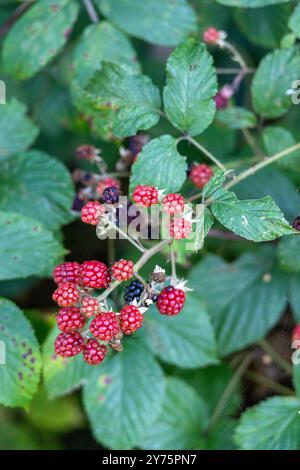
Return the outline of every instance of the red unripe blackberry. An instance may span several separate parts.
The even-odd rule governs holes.
[[[82,314],[83,314],[88,318],[89,318],[99,313],[100,308],[98,300],[94,297],[88,296],[82,298],[81,302],[81,306],[80,310]]]
[[[92,225],[97,225],[99,222],[102,216],[105,214],[106,210],[105,206],[101,204],[97,201],[90,201],[82,208],[81,215],[82,222]]]
[[[176,288],[172,286],[168,286],[162,290],[158,297],[156,305],[160,313],[170,316],[177,315],[182,309],[184,305],[186,297],[184,291],[180,289],[176,289]]]
[[[216,44],[220,38],[221,37],[219,31],[215,28],[213,27],[209,27],[203,34],[203,41],[207,43],[208,44]]]
[[[179,194],[168,194],[168,195],[164,197],[162,202],[164,210],[168,213],[173,215],[175,214],[182,213],[184,209],[185,201],[183,196]]]
[[[71,307],[75,305],[79,300],[79,293],[77,288],[76,285],[69,282],[66,282],[59,284],[58,288],[54,291],[52,298],[59,306],[64,307]]]
[[[208,183],[211,178],[213,175],[213,171],[208,165],[204,164],[193,164],[189,174],[189,178],[197,188],[202,189],[206,183]]]
[[[96,289],[105,288],[109,285],[111,281],[111,277],[108,268],[105,264],[101,262],[96,260],[86,261],[81,265],[81,279],[84,285],[84,286]]]
[[[127,335],[128,335],[132,333],[142,326],[143,320],[143,315],[137,307],[133,305],[126,305],[121,309],[120,314],[120,326],[123,332]]]
[[[120,182],[113,178],[107,177],[102,180],[100,180],[97,187],[97,191],[100,196],[102,196],[103,192],[106,188],[113,187],[120,189]]]
[[[65,357],[72,357],[79,354],[83,349],[84,345],[84,341],[82,337],[77,331],[73,333],[62,333],[58,335],[55,341],[55,352],[58,356]]]
[[[192,225],[190,221],[186,219],[182,218],[174,218],[170,223],[169,231],[170,235],[170,237],[176,240],[187,238],[190,234],[192,229]]]
[[[107,349],[105,345],[101,344],[95,339],[90,339],[88,340],[83,349],[83,357],[84,361],[88,363],[90,365],[97,365],[101,363],[104,359],[107,353]]]
[[[119,332],[119,325],[116,313],[114,312],[104,312],[96,315],[92,321],[90,325],[90,330],[93,335],[97,338],[103,341],[109,341],[113,339]]]
[[[58,284],[66,282],[77,284],[80,282],[80,264],[76,262],[65,262],[55,267],[54,271],[53,272],[53,277],[54,281]]]
[[[57,324],[60,330],[67,333],[71,333],[77,330],[79,330],[84,326],[85,322],[85,318],[77,307],[68,307],[60,309],[56,318]]]
[[[111,267],[111,271],[112,275],[116,280],[120,281],[124,281],[129,279],[133,277],[134,271],[134,264],[133,262],[129,260],[121,259],[113,264]]]
[[[153,205],[158,203],[158,192],[157,188],[151,186],[143,185],[137,185],[133,193],[132,197],[135,203],[141,205],[145,207],[149,207]]]
[[[298,340],[299,342],[300,340],[300,324],[299,324],[295,326],[292,333],[292,341]]]

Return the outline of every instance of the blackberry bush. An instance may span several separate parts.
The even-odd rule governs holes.
[[[125,0],[41,0],[37,2],[5,0],[0,4],[0,292],[0,399],[4,433],[0,434],[0,448],[77,448],[76,434],[87,447],[95,448],[94,438],[105,449],[300,450],[300,290],[300,133],[298,124],[300,115],[300,2],[285,0]],[[86,432],[84,413],[93,432]],[[69,395],[82,394],[82,401]]]

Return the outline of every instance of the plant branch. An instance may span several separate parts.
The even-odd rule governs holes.
[[[224,409],[228,401],[231,397],[241,378],[245,372],[249,365],[252,360],[252,353],[248,353],[235,372],[224,391],[211,417],[207,427],[206,432],[207,432],[211,429],[221,416]]]
[[[141,252],[145,252],[145,249],[138,243],[134,240],[125,232],[119,227],[112,222],[110,221],[108,221],[108,225],[113,229],[117,231],[122,237],[126,239]]]
[[[232,187],[241,181],[254,174],[262,169],[278,160],[283,157],[299,149],[300,149],[300,143],[298,143],[270,157],[266,157],[263,161],[261,161],[255,165],[254,165],[238,175],[238,176],[228,183],[225,187],[225,189],[228,189]]]
[[[85,7],[90,18],[93,23],[97,23],[99,22],[99,18],[95,8],[93,4],[92,0],[83,0]]]
[[[292,365],[290,364],[279,354],[275,350],[268,342],[267,340],[262,340],[258,342],[258,344],[265,352],[271,356],[275,363],[277,363],[288,375],[292,375],[293,372]]]
[[[221,169],[225,171],[227,169],[226,168],[215,156],[199,143],[196,140],[189,136],[185,136],[185,139],[197,148],[203,153],[217,166]]]
[[[274,391],[283,395],[289,396],[293,396],[295,395],[293,391],[289,388],[283,385],[278,383],[273,380],[258,373],[251,371],[246,371],[245,376],[245,377],[254,382],[261,385],[266,387]]]
[[[0,30],[0,38],[5,36],[18,19],[34,4],[34,0],[29,0],[29,1],[21,3],[19,6],[5,22],[1,25]]]
[[[176,264],[175,253],[173,248],[170,244],[170,253],[171,271],[171,275],[173,279],[175,279],[177,278],[176,269]]]
[[[253,150],[254,154],[262,158],[264,157],[264,155],[259,147],[256,142],[251,133],[248,129],[244,128],[241,129],[244,136],[251,149]]]
[[[135,262],[134,268],[134,272],[138,272],[147,262],[150,258],[160,251],[163,247],[172,242],[169,240],[163,240],[158,243],[144,252],[144,253],[136,263]],[[122,283],[122,281],[114,281],[103,293],[98,296],[98,301],[100,302],[105,300],[110,293]]]

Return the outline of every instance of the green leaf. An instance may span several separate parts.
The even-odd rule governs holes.
[[[288,22],[288,25],[289,27],[298,38],[300,37],[300,3],[298,3],[295,8]]]
[[[38,129],[29,118],[26,117],[26,106],[15,99],[12,99],[11,101],[1,106],[0,123],[0,160],[10,155],[27,149],[34,141],[38,133]]]
[[[160,359],[168,363],[187,368],[203,367],[207,365],[217,363],[216,348],[213,329],[208,314],[198,296],[190,292],[187,296],[185,306],[178,316],[170,318],[160,314],[154,306],[150,308],[145,316],[144,329],[143,333],[146,340],[153,353],[158,355]]]
[[[300,398],[300,351],[298,348],[296,353],[297,357],[297,364],[294,364],[293,369],[293,382],[295,389],[297,397]]]
[[[278,153],[296,144],[296,140],[290,131],[282,127],[276,126],[269,126],[264,129],[263,134],[263,141],[267,154],[272,155]],[[289,168],[300,172],[300,151],[298,150],[278,160],[278,164],[284,168]]]
[[[27,409],[33,396],[37,390],[38,383],[40,379],[41,360],[38,343],[30,324],[21,311],[14,303],[1,297],[0,302],[0,348],[1,352],[0,371],[0,379],[1,383],[0,396],[0,402],[7,406],[20,406]]]
[[[288,397],[280,397],[276,396],[266,400],[255,406],[250,408],[243,414],[236,431],[236,440],[241,449],[246,450],[299,450],[300,444],[300,418],[299,414],[300,406],[300,400]]]
[[[59,398],[55,400],[49,399],[44,388],[40,388],[40,389],[31,402],[29,411],[26,419],[36,428],[42,431],[49,431],[54,433],[71,432],[84,425],[84,418],[79,406],[78,401],[76,396]]]
[[[234,370],[225,363],[220,364],[191,371],[189,370],[183,370],[178,376],[183,379],[196,390],[199,395],[205,402],[210,416],[212,415],[225,390],[233,376]],[[240,407],[241,401],[240,384],[237,385],[230,397],[223,411],[223,415],[228,416],[233,414]]]
[[[283,237],[280,241],[278,247],[278,257],[281,268],[287,271],[292,272],[300,272],[300,234],[290,237]]]
[[[283,214],[275,203],[271,197],[267,196],[261,199],[247,200],[239,201],[233,193],[229,191],[225,191],[221,198],[214,202],[211,206],[212,213],[222,225],[236,234],[251,241],[260,242],[272,240],[283,235],[295,233],[295,231],[288,223],[285,219]]]
[[[149,77],[143,75],[133,74],[129,74],[129,71],[116,64],[109,62],[102,62],[102,66],[100,71],[96,71],[85,88],[86,92],[86,99],[90,104],[92,109],[106,112],[106,116],[114,134],[118,137],[124,137],[136,134],[138,130],[147,129],[153,126],[158,122],[159,118],[160,98],[158,89],[154,86]]]
[[[171,122],[176,128],[193,136],[198,135],[206,129],[213,120],[215,112],[215,103],[213,98],[217,91],[217,83],[216,74],[211,56],[207,51],[205,45],[190,38],[187,42],[177,47],[170,56],[167,62],[167,75],[166,84],[163,94],[165,111]]]
[[[251,89],[253,106],[256,112],[266,118],[276,118],[282,116],[288,110],[292,103],[291,97],[288,92],[295,80],[299,79],[300,73],[300,57],[296,48],[276,50],[266,55],[260,63],[258,68],[254,76]]]
[[[126,342],[124,351],[116,354],[110,359],[106,359],[104,363],[97,367],[84,389],[84,405],[96,440],[101,442],[104,446],[115,449],[129,449],[136,446],[141,442],[157,415],[160,411],[165,389],[165,384],[162,370],[150,352],[135,339],[130,339]]]
[[[289,275],[289,301],[291,305],[292,310],[294,319],[296,320],[296,322],[300,323],[300,291],[299,286],[300,280],[300,276],[299,274]]]
[[[236,129],[251,128],[256,126],[257,120],[255,115],[250,111],[244,108],[240,107],[230,107],[223,110],[218,111],[216,117],[219,122],[224,125],[231,129]]]
[[[205,449],[210,450],[236,450],[236,445],[233,438],[235,430],[237,426],[237,421],[232,419],[224,418],[220,418],[214,427],[213,425],[210,432],[207,438]]]
[[[208,415],[205,402],[199,397],[193,389],[180,379],[174,378],[169,378],[167,382],[167,387],[161,413],[149,429],[145,438],[142,444],[144,449],[151,450],[180,450],[193,449],[203,447],[204,439],[201,435],[201,431],[203,431],[208,421]]]
[[[186,0],[178,0],[163,2],[160,0],[148,0],[144,3],[139,0],[95,0],[102,14],[114,24],[127,33],[155,44],[171,46],[176,45],[183,41],[189,34],[195,31],[196,27],[196,16]]]
[[[62,358],[57,356],[54,352],[54,342],[56,337],[60,332],[55,326],[49,335],[43,346],[43,374],[44,382],[49,398],[53,398],[71,393],[80,387],[85,383],[85,378],[91,374],[91,367],[83,361],[82,355],[76,356],[72,358]]]
[[[103,60],[108,60],[113,63],[131,65],[133,70],[139,73],[139,66],[137,60],[136,54],[126,35],[107,22],[104,21],[100,23],[88,26],[84,31],[74,54],[73,60],[74,76],[76,82],[84,87],[95,71],[101,69],[101,64]]]
[[[169,135],[165,135],[152,140],[144,146],[138,158],[132,167],[130,182],[131,191],[136,185],[143,184],[148,184],[156,187],[159,189],[165,189],[168,193],[177,192],[179,191],[186,178],[186,158],[181,156],[177,150],[177,140]]]
[[[0,182],[0,210],[7,210],[13,212],[17,212],[30,217],[35,218],[51,230],[57,230],[60,225],[68,223],[71,219],[70,211],[73,198],[73,184],[69,173],[62,163],[42,152],[36,151],[30,151],[6,159],[1,165]]]
[[[13,279],[42,274],[46,269],[49,270],[53,269],[56,258],[65,253],[64,249],[59,242],[55,240],[54,235],[41,224],[35,220],[12,212],[0,212],[0,280]]]
[[[203,189],[202,194],[204,199],[206,200],[208,199],[217,201],[224,193],[224,191],[226,191],[223,187],[227,179],[226,175],[226,171],[221,170],[217,170],[208,183],[206,183]]]
[[[251,42],[267,48],[275,48],[280,46],[280,42],[285,33],[287,33],[287,23],[291,10],[291,5],[282,3],[278,5],[274,5],[257,9],[236,9],[234,13],[234,17],[240,29]]]
[[[276,203],[283,211],[286,217],[290,220],[294,219],[295,215],[295,207],[300,207],[300,196],[294,184],[290,179],[275,168],[266,168],[249,177],[235,186],[235,194],[241,199],[247,199],[258,198],[269,195],[273,198]]]
[[[290,0],[216,0],[220,3],[228,6],[232,6],[250,8],[255,8],[282,3],[292,1]]]
[[[72,0],[40,0],[27,11],[15,24],[4,41],[3,52],[3,58],[4,66],[7,72],[19,79],[27,79],[31,77],[47,64],[62,48],[66,42],[72,27],[78,15],[79,7],[78,3]]]
[[[288,288],[287,278],[275,265],[275,257],[272,250],[259,250],[256,254],[248,253],[242,256],[234,263],[226,263],[220,258],[216,256],[207,256],[204,261],[194,266],[189,275],[191,285],[203,299],[211,316],[218,343],[219,354],[223,356],[244,348],[264,337],[267,332],[276,324],[285,306]]]

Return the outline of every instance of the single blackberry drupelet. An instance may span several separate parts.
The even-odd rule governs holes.
[[[112,186],[104,189],[102,195],[102,199],[105,203],[110,204],[114,204],[119,202],[120,192],[119,188]]]
[[[131,303],[134,299],[135,300],[139,301],[144,288],[143,284],[139,281],[137,280],[133,280],[126,288],[124,294],[124,299],[127,304]]]

